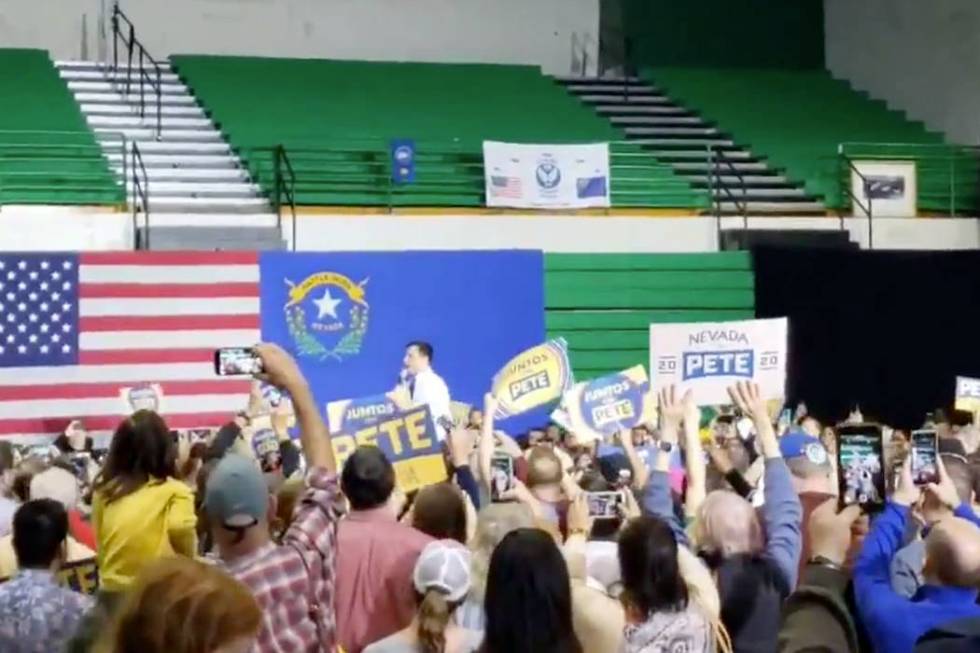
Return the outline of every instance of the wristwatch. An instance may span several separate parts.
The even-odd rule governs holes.
[[[842,571],[841,565],[826,557],[821,555],[815,555],[808,560],[808,564],[822,566],[837,571]]]
[[[677,445],[673,442],[667,442],[662,440],[657,442],[657,446],[659,450],[665,453],[670,453],[674,450]]]

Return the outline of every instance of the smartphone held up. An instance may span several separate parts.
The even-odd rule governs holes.
[[[885,500],[885,474],[883,454],[883,436],[880,426],[865,424],[850,424],[839,428],[837,449],[838,467],[839,502],[842,508],[854,504],[860,505],[865,512],[874,512],[883,509]]]
[[[214,365],[215,373],[219,376],[232,376],[239,375],[254,376],[263,372],[262,361],[253,348],[247,347],[231,347],[218,349],[214,353]]]
[[[936,431],[929,429],[913,431],[911,435],[911,471],[913,480],[916,485],[925,485],[939,482],[938,463],[938,444]]]

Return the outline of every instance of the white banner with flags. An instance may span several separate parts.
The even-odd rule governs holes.
[[[559,145],[537,144],[517,144],[484,140],[483,147],[487,207],[497,207],[555,209],[610,207],[609,143]]]
[[[719,405],[731,403],[726,388],[741,380],[751,380],[758,384],[765,400],[785,397],[788,322],[785,318],[707,323],[667,323],[650,325],[650,364],[652,388],[657,391],[673,383],[693,391],[697,405]]]

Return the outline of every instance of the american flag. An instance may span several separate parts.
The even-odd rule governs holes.
[[[498,176],[491,176],[490,192],[493,197],[516,199],[522,198],[522,183],[520,177]]]
[[[89,432],[110,432],[128,412],[120,390],[141,384],[158,384],[163,394],[163,414],[171,428],[190,428],[221,425],[246,405],[250,381],[214,376],[212,351],[221,346],[250,346],[260,339],[258,254],[252,253],[127,252],[123,253],[0,253],[0,437],[17,436],[28,439],[60,433],[72,419],[80,419]]]

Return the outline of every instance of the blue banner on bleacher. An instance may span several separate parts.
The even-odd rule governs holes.
[[[393,183],[398,184],[404,184],[413,183],[415,179],[415,141],[407,139],[397,139],[391,141],[390,147],[392,178]]]

